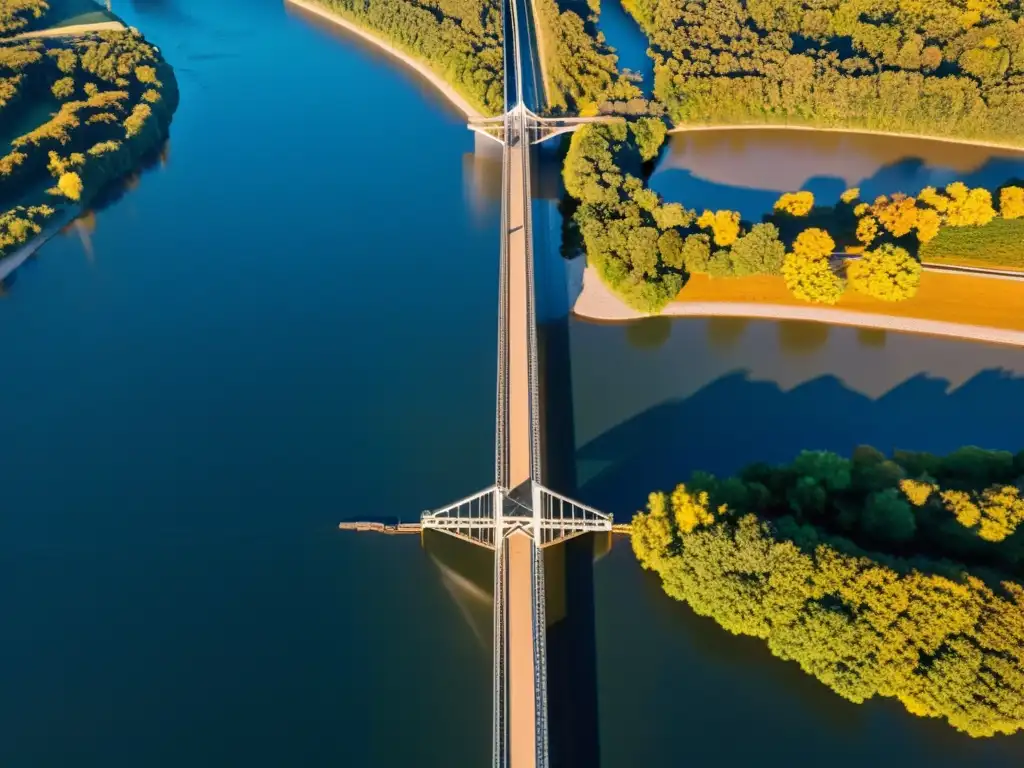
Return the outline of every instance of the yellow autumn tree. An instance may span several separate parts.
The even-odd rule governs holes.
[[[870,206],[867,202],[862,202],[857,204],[854,208],[854,214],[857,218],[862,217],[870,211]]]
[[[875,239],[879,232],[878,222],[874,217],[869,215],[862,218],[857,222],[856,235],[857,240],[866,245],[870,245]]]
[[[916,223],[917,237],[918,241],[922,243],[926,243],[932,240],[938,234],[941,223],[941,218],[939,214],[936,210],[929,208],[917,210],[917,219]]]
[[[634,552],[644,568],[654,568],[660,557],[669,550],[673,542],[674,534],[671,521],[668,515],[668,501],[665,493],[658,492],[649,494],[647,512],[638,512],[633,518],[630,531],[631,544]]]
[[[904,249],[888,244],[884,244],[873,250],[865,252],[860,259],[850,263],[847,268],[847,276],[852,287],[859,292],[884,301],[903,301],[916,295],[919,286],[922,269],[920,263]]]
[[[884,229],[896,237],[901,237],[912,231],[917,222],[918,212],[915,199],[904,195],[895,195],[891,198],[879,198],[872,207],[872,213]]]
[[[79,175],[74,172],[68,172],[61,175],[58,181],[57,188],[61,194],[73,201],[78,201],[81,197],[83,189],[83,183]]]
[[[840,201],[849,205],[859,198],[860,194],[860,187],[847,188],[840,196]]]
[[[979,537],[989,542],[999,542],[1013,534],[1020,523],[1024,521],[1024,500],[1019,489],[1014,486],[994,485],[979,493],[971,493],[963,491],[942,491],[940,496],[944,505],[956,518],[961,525],[968,528],[977,528]]]
[[[799,234],[795,240],[793,246],[793,253],[813,258],[821,258],[830,256],[835,251],[835,243],[831,236],[824,230],[820,228],[808,228]]]
[[[740,216],[738,212],[723,210],[713,211],[705,210],[697,220],[697,225],[702,228],[712,230],[714,242],[721,247],[726,247],[732,245],[738,237],[740,229]]]
[[[982,226],[990,222],[996,215],[990,191],[981,188],[969,189],[962,182],[956,182],[947,186],[946,190],[949,194],[950,199],[945,218],[945,223],[950,226],[960,227],[965,226]]]
[[[814,254],[805,248],[787,254],[782,269],[783,277],[788,288],[795,297],[808,302],[831,304],[837,303],[841,296],[845,286],[843,281],[832,269],[828,256]]]
[[[940,213],[944,213],[947,209],[949,204],[949,199],[934,188],[929,186],[921,190],[917,197],[920,202],[930,206]]]
[[[933,484],[924,481],[908,478],[904,478],[899,481],[899,486],[908,500],[915,506],[920,507],[926,503],[932,494],[938,487]]]
[[[1008,186],[1000,189],[1000,214],[1005,219],[1014,219],[1024,217],[1024,188],[1016,186]]]
[[[792,216],[801,217],[807,216],[813,208],[814,204],[814,197],[812,193],[808,191],[800,191],[796,192],[788,192],[781,195],[774,205],[775,210],[784,212]]]
[[[715,522],[715,516],[709,507],[709,495],[705,490],[693,494],[687,489],[685,484],[679,484],[671,495],[672,516],[678,530],[682,533],[689,533],[702,526],[706,526]],[[718,510],[721,515],[727,510],[723,504]]]

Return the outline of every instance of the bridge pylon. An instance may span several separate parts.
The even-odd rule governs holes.
[[[623,122],[624,118],[615,116],[575,117],[543,117],[539,116],[523,104],[519,103],[504,115],[488,118],[473,119],[467,124],[467,128],[501,144],[505,144],[509,131],[508,123],[515,113],[521,111],[523,115],[523,126],[528,134],[530,144],[538,144],[563,134],[573,132],[583,125],[601,122]]]
[[[612,531],[613,517],[551,490],[534,480],[528,480],[516,489],[509,490],[493,485],[444,507],[422,513],[421,528],[437,530],[484,547],[495,549],[513,532],[520,531],[530,536],[538,547],[545,548],[589,532]]]

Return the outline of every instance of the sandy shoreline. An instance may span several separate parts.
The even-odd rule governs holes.
[[[296,7],[336,24],[386,52],[419,74],[438,90],[469,119],[477,119],[485,117],[449,84],[425,63],[396,48],[392,44],[346,19],[337,13],[309,0],[285,0],[285,5]]]
[[[36,39],[66,37],[88,34],[93,32],[112,31],[121,31],[125,29],[125,25],[118,21],[107,21],[94,23],[51,28],[21,33],[14,36],[14,40]]]
[[[759,123],[754,124],[690,125],[675,126],[669,129],[668,134],[695,132],[753,130],[805,131],[869,135],[896,138],[902,138],[962,145],[967,145],[1012,151],[1024,154],[1024,145],[1013,145],[982,140],[886,131],[858,128],[837,128],[779,124]]]
[[[982,342],[1024,346],[1024,332],[998,328],[892,316],[811,306],[795,306],[738,302],[676,302],[669,303],[660,316],[683,317],[739,317],[774,320],[796,320],[948,337]],[[620,322],[642,318],[648,316],[629,307],[610,290],[590,266],[584,270],[583,289],[573,308],[573,314],[584,319],[608,322]]]
[[[80,212],[76,207],[56,214],[52,220],[48,221],[42,231],[10,254],[0,258],[0,280],[4,280],[17,269],[51,239],[59,233],[63,227],[76,218]]]

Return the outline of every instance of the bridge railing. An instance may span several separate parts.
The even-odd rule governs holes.
[[[493,668],[493,677],[492,762],[493,768],[507,768],[508,756],[507,728],[508,714],[508,699],[505,688],[506,658],[505,593],[506,595],[505,545],[498,545],[495,554],[493,628],[494,635]]]
[[[442,530],[452,535],[477,544],[492,547],[500,540],[500,491],[493,485],[477,493],[466,497],[438,510],[424,512],[421,516],[421,528],[426,529]]]
[[[543,550],[535,546],[532,550],[532,581],[534,658],[536,723],[536,768],[547,768],[549,755],[548,734],[546,651],[546,600]]]

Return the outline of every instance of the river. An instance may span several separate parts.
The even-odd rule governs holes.
[[[285,12],[279,0],[140,0],[114,9],[161,46],[181,81],[181,103],[167,151],[120,198],[52,241],[10,279],[0,305],[7,333],[2,371],[7,395],[0,447],[5,513],[0,519],[5,660],[0,688],[0,765],[22,768],[290,766],[476,766],[488,764],[490,744],[490,614],[473,555],[414,538],[340,534],[334,526],[342,518],[395,515],[406,518],[489,484],[492,472],[498,213],[492,164],[455,113],[409,73],[344,35]],[[847,449],[858,442],[945,450],[966,442],[1018,448],[1024,417],[1007,407],[1024,392],[1024,354],[1016,350],[815,326],[663,319],[622,328],[572,321],[548,307],[547,356],[565,375],[565,427],[581,496],[622,516],[694,467],[725,471],[755,459],[782,460],[803,446]],[[1023,758],[1021,738],[973,741],[886,704],[848,705],[752,641],[730,637],[666,598],[620,544],[594,567],[598,729],[604,768],[717,764],[755,758],[772,763],[1008,765]],[[556,283],[562,269],[549,246],[543,274]]]

